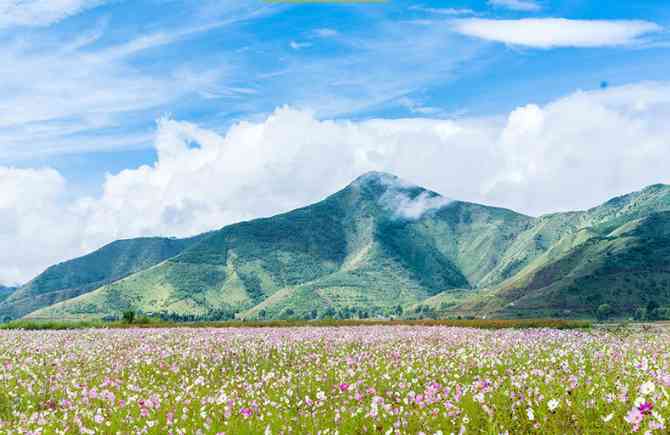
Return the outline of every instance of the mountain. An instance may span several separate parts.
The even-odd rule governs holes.
[[[39,309],[86,293],[157,264],[178,254],[200,238],[196,237],[191,239],[143,238],[116,241],[88,255],[53,266],[26,284],[16,289],[4,299],[0,298],[0,318],[17,318]]]
[[[360,309],[372,313],[388,313],[400,306],[412,304],[438,293],[452,289],[472,288],[485,277],[496,276],[499,253],[510,245],[515,235],[532,225],[532,218],[508,210],[449,200],[435,193],[382,173],[369,173],[359,178],[346,188],[316,204],[274,217],[231,225],[212,233],[169,260],[84,295],[36,312],[35,316],[98,316],[132,308],[144,311],[202,315],[214,311],[234,312],[243,317],[269,317],[321,315],[330,310]]]
[[[478,315],[486,314],[497,317],[522,317],[535,316],[566,317],[591,317],[598,307],[607,304],[615,316],[631,315],[638,308],[649,306],[670,306],[670,186],[656,185],[635,193],[616,198],[599,207],[574,215],[573,220],[576,229],[564,237],[544,254],[510,279],[500,284],[485,294],[467,301],[455,309],[465,314]]]
[[[670,213],[670,186],[658,185],[613,199],[590,210],[531,217],[505,209],[452,200],[388,174],[374,172],[363,175],[342,190],[313,205],[268,218],[239,223],[187,240],[163,239],[140,239],[118,242],[126,245],[114,255],[101,253],[115,244],[82,258],[54,266],[0,303],[0,315],[58,318],[114,316],[127,309],[179,317],[224,318],[266,318],[426,314],[452,316],[534,317],[539,316],[592,317],[600,305],[608,304],[613,315],[624,316],[650,303],[662,306],[670,304],[668,224]]]
[[[0,302],[1,302],[10,296],[16,289],[16,287],[11,287],[0,285]]]

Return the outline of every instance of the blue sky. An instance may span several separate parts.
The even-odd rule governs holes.
[[[537,48],[480,39],[454,32],[453,21],[459,19],[512,19],[554,17],[578,20],[644,20],[666,28],[670,20],[670,9],[661,1],[616,2],[575,0],[511,1],[391,1],[381,4],[321,4],[285,5],[251,1],[119,0],[90,2],[63,2],[64,15],[40,21],[39,10],[22,22],[6,23],[0,31],[0,42],[26,70],[12,73],[12,63],[5,66],[7,73],[39,83],[37,90],[28,84],[0,85],[0,96],[32,110],[31,105],[52,105],[54,110],[1,123],[5,138],[0,163],[23,167],[47,164],[62,171],[83,191],[96,191],[104,174],[155,160],[152,143],[156,119],[165,115],[224,132],[234,121],[260,119],[282,104],[313,110],[319,118],[353,119],[410,117],[414,116],[451,117],[502,113],[526,102],[543,103],[578,89],[596,89],[605,81],[611,86],[666,78],[670,61],[667,30],[663,29],[639,35],[627,43],[613,46]],[[81,76],[72,71],[78,68],[78,57],[87,57],[90,64]],[[58,110],[64,100],[70,100],[74,107]],[[36,141],[34,130],[45,129]]]
[[[664,119],[670,112],[670,9],[665,1],[523,0],[393,0],[379,4],[281,4],[252,0],[6,0],[0,3],[0,176],[0,207],[9,217],[0,236],[0,245],[37,245],[0,263],[0,283],[24,280],[51,262],[77,255],[119,237],[158,234],[188,235],[243,219],[275,213],[319,199],[364,170],[387,170],[456,198],[507,206],[531,214],[584,207],[654,182],[665,182],[668,145]],[[37,224],[63,227],[49,247],[32,236]],[[592,189],[584,189],[575,179],[591,179]],[[613,136],[612,126],[623,129]]]

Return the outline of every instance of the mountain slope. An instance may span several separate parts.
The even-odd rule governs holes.
[[[1,302],[9,297],[16,289],[16,287],[9,287],[1,285],[0,286],[0,302]]]
[[[41,308],[78,296],[152,266],[176,255],[199,239],[140,238],[136,239],[116,241],[88,255],[53,266],[25,285],[20,287],[0,303],[0,318],[17,318]]]
[[[484,314],[497,317],[530,317],[541,316],[564,317],[592,317],[601,304],[609,305],[614,316],[630,315],[638,308],[644,307],[651,301],[660,306],[670,305],[670,212],[663,211],[630,221],[605,234],[592,231],[588,236],[584,235],[579,242],[555,255],[549,253],[538,263],[529,267],[485,296],[468,301],[456,308],[456,311],[480,315]]]

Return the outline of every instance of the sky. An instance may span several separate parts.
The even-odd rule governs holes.
[[[320,200],[368,170],[389,172],[454,199],[505,207],[531,215],[593,207],[612,197],[658,183],[670,183],[670,10],[664,0],[610,1],[582,0],[391,0],[380,3],[287,3],[245,0],[0,0],[0,284],[24,283],[50,265],[92,251],[116,239],[144,236],[188,236],[236,222],[286,211]]]

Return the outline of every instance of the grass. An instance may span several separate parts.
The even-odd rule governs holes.
[[[357,319],[345,320],[285,320],[249,321],[191,322],[170,322],[153,319],[146,318],[130,323],[120,321],[110,322],[95,320],[86,321],[70,320],[19,320],[0,325],[0,329],[11,330],[58,330],[81,329],[112,329],[135,328],[177,328],[181,327],[200,328],[273,327],[333,327],[368,326],[444,326],[485,329],[517,329],[540,328],[565,329],[589,329],[592,325],[591,321],[579,320],[545,319],[470,319],[458,320],[454,319],[424,320],[395,320],[373,319],[361,320]]]

